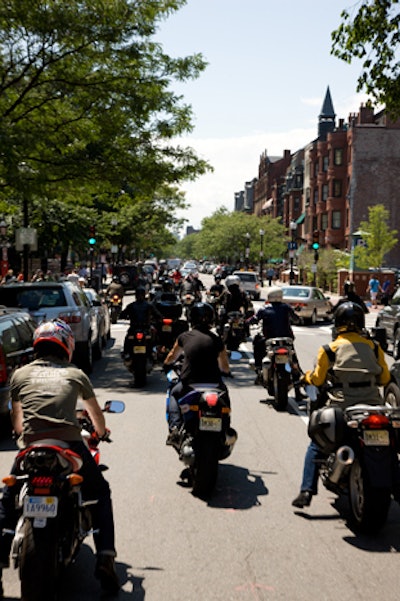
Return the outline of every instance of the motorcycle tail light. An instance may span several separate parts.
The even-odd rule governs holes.
[[[390,424],[390,420],[387,416],[380,414],[370,414],[367,418],[363,419],[361,423],[365,427],[371,429],[380,429]]]
[[[204,397],[209,407],[215,407],[218,401],[218,394],[214,392],[206,393]]]
[[[288,354],[288,350],[284,348],[279,348],[276,350],[276,354],[283,355]]]
[[[31,481],[35,494],[50,494],[50,488],[54,481],[52,476],[35,476]]]
[[[167,325],[171,325],[173,322],[173,320],[169,318],[164,318],[163,321],[164,324]]]
[[[142,332],[138,332],[136,335],[137,340],[142,340],[144,338],[144,334]]]

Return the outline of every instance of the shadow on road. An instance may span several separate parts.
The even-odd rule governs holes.
[[[268,495],[269,492],[262,478],[259,474],[250,472],[248,469],[229,464],[221,464],[219,467],[219,472],[217,485],[215,493],[207,502],[210,507],[218,508],[244,510],[249,509],[255,506],[262,505],[259,496]]]

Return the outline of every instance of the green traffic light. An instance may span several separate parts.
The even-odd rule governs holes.
[[[314,250],[318,250],[319,248],[319,243],[315,243],[317,242],[313,243],[312,247]]]
[[[94,245],[96,243],[96,239],[92,237],[88,239],[88,241],[90,245]]]

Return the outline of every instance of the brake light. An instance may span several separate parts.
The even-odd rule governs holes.
[[[53,482],[53,478],[49,476],[50,477],[41,476],[37,476],[32,479],[31,483],[34,488],[34,493],[37,494],[41,495],[50,494],[50,488]]]
[[[275,353],[279,355],[283,355],[288,354],[288,350],[284,348],[279,348],[275,350]]]
[[[375,413],[371,414],[361,422],[364,427],[371,429],[380,429],[385,427],[389,425],[390,421],[387,416],[380,414]]]
[[[0,384],[5,384],[7,381],[7,374],[6,359],[4,351],[2,346],[0,346]]]
[[[209,407],[215,407],[218,401],[218,394],[214,392],[210,393],[208,393],[204,395],[204,397]]]
[[[169,318],[164,318],[163,321],[164,324],[167,325],[171,325],[173,322],[173,320]]]
[[[136,335],[136,339],[140,341],[141,340],[144,338],[144,334],[142,332],[138,332]]]
[[[61,314],[60,313],[59,318],[66,322],[68,324],[80,323],[81,321],[81,317],[80,313],[67,313],[65,314]]]

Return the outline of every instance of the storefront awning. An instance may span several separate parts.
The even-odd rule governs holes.
[[[301,214],[299,218],[294,222],[298,225],[299,225],[303,223],[305,219],[306,214],[305,212]]]

